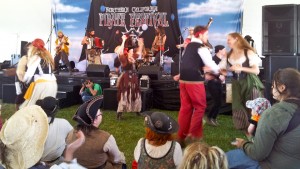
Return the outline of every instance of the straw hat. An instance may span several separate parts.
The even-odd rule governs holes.
[[[42,155],[44,148],[44,144],[46,140],[48,132],[48,121],[47,116],[41,107],[34,105],[32,105],[19,110],[8,119],[5,123],[0,133],[0,138],[3,143],[6,147],[5,151],[6,151],[5,161],[0,162],[7,168],[18,169],[26,169],[31,167],[37,163],[40,159]]]

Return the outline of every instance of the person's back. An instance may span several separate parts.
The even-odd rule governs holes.
[[[68,134],[73,128],[69,122],[67,120],[59,118],[55,118],[53,122],[49,126],[49,130],[47,139],[44,147],[44,151],[42,156],[41,161],[50,162],[54,161],[63,155],[63,153],[65,149],[66,144],[65,140],[66,140]]]

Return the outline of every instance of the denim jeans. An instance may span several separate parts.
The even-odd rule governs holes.
[[[91,99],[93,96],[88,93],[85,91],[83,91],[81,95],[83,102],[85,102]]]
[[[226,153],[229,165],[229,169],[261,169],[261,167],[259,165],[258,161],[253,160],[249,157],[240,149],[234,149],[236,150],[232,150]]]

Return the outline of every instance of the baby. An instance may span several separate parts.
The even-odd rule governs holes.
[[[255,98],[257,99],[247,101],[246,103],[246,107],[252,109],[251,114],[252,115],[250,121],[249,119],[250,124],[248,128],[248,133],[252,136],[256,135],[255,134],[256,129],[257,125],[258,122],[261,114],[267,109],[272,106],[271,105],[270,102],[265,98]]]

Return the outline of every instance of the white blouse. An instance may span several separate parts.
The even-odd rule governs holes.
[[[253,65],[259,66],[262,61],[260,57],[256,54],[250,54],[252,55],[248,55],[249,63],[249,65],[250,67],[255,66]],[[246,60],[246,56],[242,55],[244,56],[242,56],[237,59],[235,59],[231,57],[228,60],[228,62],[232,65],[242,65]],[[226,69],[227,67],[227,58],[225,58],[227,57],[223,58],[219,64],[220,69]]]

